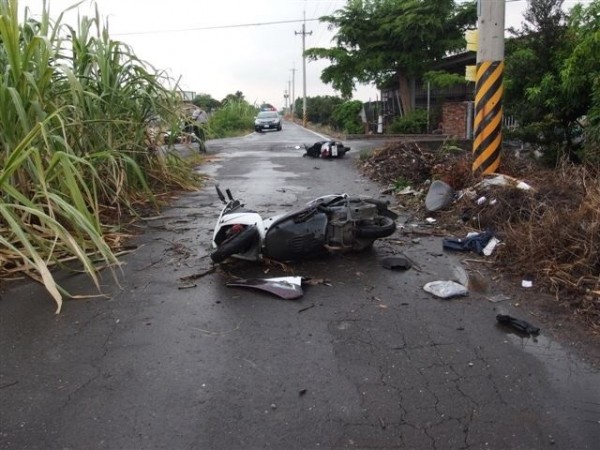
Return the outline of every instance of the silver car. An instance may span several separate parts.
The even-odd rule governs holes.
[[[281,118],[277,111],[262,111],[258,113],[255,119],[254,127],[255,131],[259,132],[265,130],[269,129],[273,129],[278,131],[282,130]]]

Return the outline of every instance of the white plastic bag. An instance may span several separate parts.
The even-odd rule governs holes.
[[[423,288],[425,291],[430,293],[438,297],[446,299],[459,296],[467,296],[469,292],[466,287],[456,282],[452,281],[440,281],[428,282]]]

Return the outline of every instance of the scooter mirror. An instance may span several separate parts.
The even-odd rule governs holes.
[[[219,198],[223,203],[227,203],[225,197],[223,193],[220,189],[219,184],[215,185],[216,190]]]

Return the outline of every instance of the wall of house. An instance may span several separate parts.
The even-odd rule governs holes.
[[[464,139],[468,138],[467,133],[468,128],[467,124],[468,116],[468,106],[469,102],[445,102],[442,107],[443,133],[454,137],[457,139]]]

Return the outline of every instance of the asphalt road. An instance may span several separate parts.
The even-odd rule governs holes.
[[[284,130],[207,143],[211,161],[198,169],[209,177],[205,189],[181,196],[159,217],[146,218],[138,226],[144,232],[134,239],[138,249],[125,257],[120,286],[104,275],[103,297],[66,301],[61,314],[55,317],[53,303],[41,287],[25,282],[3,287],[0,299],[0,449],[393,449],[594,449],[600,441],[600,374],[547,335],[541,322],[542,334],[534,339],[513,334],[495,324],[497,312],[523,314],[507,301],[492,304],[487,297],[499,293],[491,279],[488,291],[453,300],[438,300],[421,289],[426,282],[453,278],[461,263],[455,254],[442,252],[441,237],[407,235],[400,230],[365,253],[328,258],[285,267],[244,262],[228,264],[208,275],[211,232],[221,207],[213,187],[215,182],[229,188],[249,206],[269,216],[324,194],[341,192],[379,196],[381,187],[360,176],[354,165],[361,152],[377,143],[365,141],[348,142],[353,150],[342,160],[326,161],[303,158],[295,146],[320,139],[297,125],[284,123]],[[260,292],[224,286],[231,276],[271,277],[292,274],[329,281],[307,287],[301,300],[283,300]],[[379,263],[382,256],[406,254],[416,265],[406,272],[385,270]],[[63,283],[73,294],[95,294],[91,283],[81,275],[62,276]],[[427,230],[428,225],[402,216],[398,223],[410,229]]]

